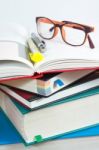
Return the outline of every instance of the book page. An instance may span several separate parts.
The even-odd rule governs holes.
[[[10,41],[17,42],[21,44],[26,45],[26,41],[29,33],[28,32],[25,27],[19,24],[12,22],[14,23],[8,23],[0,24],[0,41]]]
[[[27,67],[29,67],[33,69],[33,65],[30,61],[28,57],[27,49],[27,45],[26,42],[29,34],[27,30],[22,25],[14,23],[8,23],[6,24],[0,24],[0,60],[12,60],[21,62],[27,65]]]
[[[17,76],[17,72],[19,76],[20,74],[24,75],[25,74],[29,74],[30,71],[30,75],[34,73],[32,72],[34,72],[32,63],[29,61],[27,57],[28,57],[27,54],[26,50],[27,50],[25,46],[15,42],[0,41],[0,77],[7,76],[5,75],[10,76],[13,74],[15,75],[16,74]],[[23,70],[23,74],[22,74],[22,70]]]
[[[91,49],[85,46],[86,45],[77,47],[70,46],[66,44],[52,41],[47,41],[47,50],[44,55],[45,55],[45,61],[50,60],[54,60],[52,61],[56,60],[61,59],[67,60],[65,59],[73,60],[71,59],[76,59],[80,60],[78,59],[93,60],[99,60],[99,51],[97,47],[93,49]]]
[[[24,59],[24,61],[27,61],[28,60],[27,47],[26,47],[23,45],[19,43],[11,41],[0,41],[0,60],[15,60],[19,61],[17,60],[21,61],[19,60]]]
[[[19,56],[19,53],[18,44],[14,42],[3,42],[5,41],[1,42],[0,40],[0,59],[8,58],[12,58],[10,57],[14,58]]]
[[[45,42],[47,43],[47,50],[44,54],[45,58],[42,62],[37,64],[35,67],[36,68],[40,68],[36,70],[39,72],[42,68],[42,71],[46,72],[44,71],[48,70],[46,71],[51,70],[53,69],[54,71],[55,69],[60,70],[66,70],[68,68],[77,68],[77,66],[80,67],[91,67],[91,65],[94,61],[94,63],[98,63],[99,64],[99,50],[98,48],[92,49],[89,48],[84,46],[75,47],[69,46],[65,44],[52,42],[53,41],[49,41]],[[99,65],[95,64],[97,65],[94,66],[99,66]]]

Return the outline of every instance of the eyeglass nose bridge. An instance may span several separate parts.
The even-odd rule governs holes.
[[[56,28],[57,28],[61,29],[63,25],[59,24],[55,24],[51,29],[50,27],[50,31],[51,31]]]
[[[55,28],[59,28],[61,32],[62,26],[65,24],[55,24]]]
[[[53,30],[54,29],[55,31],[54,31],[54,36],[53,37],[55,37],[58,34],[58,31],[60,30],[60,33],[63,25],[60,24],[56,24],[54,26],[53,29],[50,30]],[[58,30],[58,29],[60,29]]]
[[[51,29],[50,27],[50,32],[54,30],[54,33],[53,38],[57,36],[55,35],[57,35],[59,30],[60,30],[61,35],[64,41],[65,37],[65,32],[62,28],[64,25],[64,23],[60,24],[54,24],[54,25]]]

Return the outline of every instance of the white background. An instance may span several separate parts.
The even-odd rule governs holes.
[[[35,31],[35,17],[38,16],[44,16],[55,19],[63,20],[67,20],[74,21],[80,23],[87,23],[91,25],[94,25],[94,23],[98,23],[99,21],[99,1],[97,0],[0,0],[0,23],[5,22],[13,22],[24,25],[25,26],[30,29],[30,28]]]
[[[61,20],[67,20],[90,25],[98,24],[99,22],[99,1],[97,0],[0,0],[0,24],[5,23],[9,23],[13,22],[17,24],[20,24],[24,26],[29,30],[31,30],[36,31],[35,18],[37,16],[43,16],[48,17],[52,19]],[[57,142],[51,142],[53,143],[48,142],[45,144],[37,146],[38,147],[34,146],[34,149],[38,149],[37,150],[45,148],[46,149],[65,149],[65,147],[69,150],[75,149],[75,150],[79,149],[83,150],[87,149],[94,150],[99,149],[99,138],[94,138],[90,140],[80,140],[65,141],[65,140]],[[2,146],[1,145],[0,150],[7,150],[12,148],[12,149],[16,147],[16,149],[21,149],[19,150],[25,149],[24,147],[20,145],[15,146],[11,145],[13,146]]]

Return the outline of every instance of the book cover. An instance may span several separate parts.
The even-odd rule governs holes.
[[[1,108],[0,109],[0,145],[10,144],[21,143],[23,141],[22,138],[14,126],[5,114]]]

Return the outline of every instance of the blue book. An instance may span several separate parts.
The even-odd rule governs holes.
[[[23,139],[22,138],[16,129],[8,118],[5,114],[1,108],[0,109],[0,145],[6,144],[10,144],[23,143]],[[87,128],[88,129],[83,129],[79,131],[74,132],[61,136],[57,137],[56,139],[57,139],[61,140],[59,139],[74,138],[82,137],[91,136],[98,136],[99,134],[99,125],[95,125],[95,126]]]
[[[56,138],[56,139],[60,139],[71,138],[75,138],[84,137],[95,136],[99,136],[99,125],[96,125],[92,126],[88,128],[87,128],[77,131],[67,134],[64,135]]]
[[[3,144],[13,144],[22,142],[22,138],[21,137],[16,129],[10,121],[0,107],[0,145]]]

